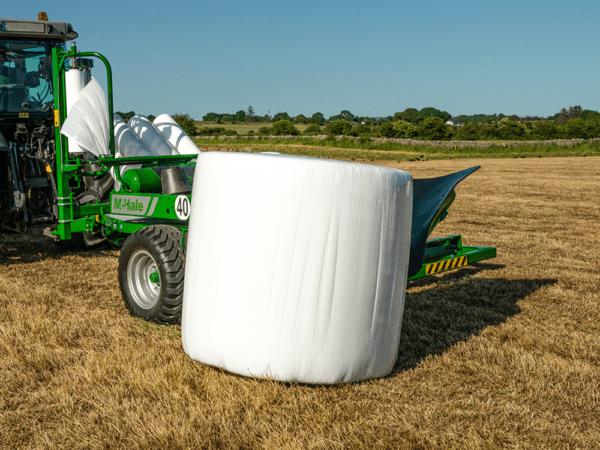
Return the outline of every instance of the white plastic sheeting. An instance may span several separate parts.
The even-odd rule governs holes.
[[[195,154],[199,154],[200,152],[199,148],[175,120],[169,114],[162,114],[155,118],[153,124],[176,151],[177,153],[182,155]]]
[[[126,157],[149,156],[153,156],[150,151],[127,124],[119,115],[114,114],[113,119],[115,138],[115,143],[116,151]]]
[[[73,68],[65,72],[66,100],[67,116],[69,115],[72,108],[80,96],[81,92],[90,80],[90,74],[89,70],[80,70],[76,68]],[[76,142],[70,140],[68,148],[69,148],[69,153],[81,153],[83,151]]]
[[[129,126],[150,151],[154,156],[169,156],[177,153],[169,143],[146,116],[139,115],[135,115],[129,119],[128,125]]]
[[[61,133],[70,139],[70,142],[75,140],[81,148],[97,156],[110,153],[109,147],[110,137],[108,111],[108,104],[104,93],[98,82],[92,76],[91,80],[82,91],[79,98],[72,107],[70,112],[62,126]]]
[[[245,376],[266,376],[283,381],[329,384],[367,379],[389,374],[397,358],[407,276],[412,212],[412,176],[404,171],[358,164],[299,157],[216,152],[203,152],[198,157],[192,200],[192,212],[188,237],[182,323],[183,350],[193,359]]]

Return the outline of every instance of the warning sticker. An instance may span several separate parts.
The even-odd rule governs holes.
[[[426,275],[431,275],[436,273],[461,267],[467,265],[468,261],[466,254],[465,256],[458,257],[435,263],[429,264],[425,266]]]
[[[54,116],[55,126],[58,127],[59,125],[59,112],[58,110],[54,110]]]

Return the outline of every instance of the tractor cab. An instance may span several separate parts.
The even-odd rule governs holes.
[[[55,150],[54,92],[52,52],[55,47],[66,51],[66,42],[78,37],[70,24],[62,22],[49,22],[45,13],[40,13],[37,20],[20,20],[0,18],[0,231],[29,232],[41,232],[57,221],[55,178],[56,169]]]
[[[47,41],[25,40],[1,40],[0,45],[0,113],[4,116],[9,116],[18,113],[40,113],[52,111],[53,96],[51,54],[51,43]]]

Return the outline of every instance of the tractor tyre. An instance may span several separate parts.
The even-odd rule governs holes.
[[[152,225],[139,230],[128,237],[122,247],[119,259],[119,284],[123,299],[127,308],[131,314],[146,320],[168,325],[179,324],[181,320],[184,280],[185,253],[181,245],[182,231],[174,227],[163,225]]]

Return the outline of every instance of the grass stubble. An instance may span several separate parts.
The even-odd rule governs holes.
[[[403,162],[375,161],[379,164],[406,170],[418,178],[433,177],[479,164],[484,167],[460,184],[448,219],[437,226],[436,236],[460,232],[466,245],[496,245],[498,257],[475,266],[408,283],[399,355],[393,373],[387,378],[337,386],[311,386],[242,378],[193,361],[182,351],[180,327],[160,327],[129,316],[121,300],[117,280],[118,251],[67,252],[50,243],[23,236],[0,235],[0,448],[555,448],[600,448],[600,298],[599,291],[600,255],[600,157],[582,158],[502,159]]]

